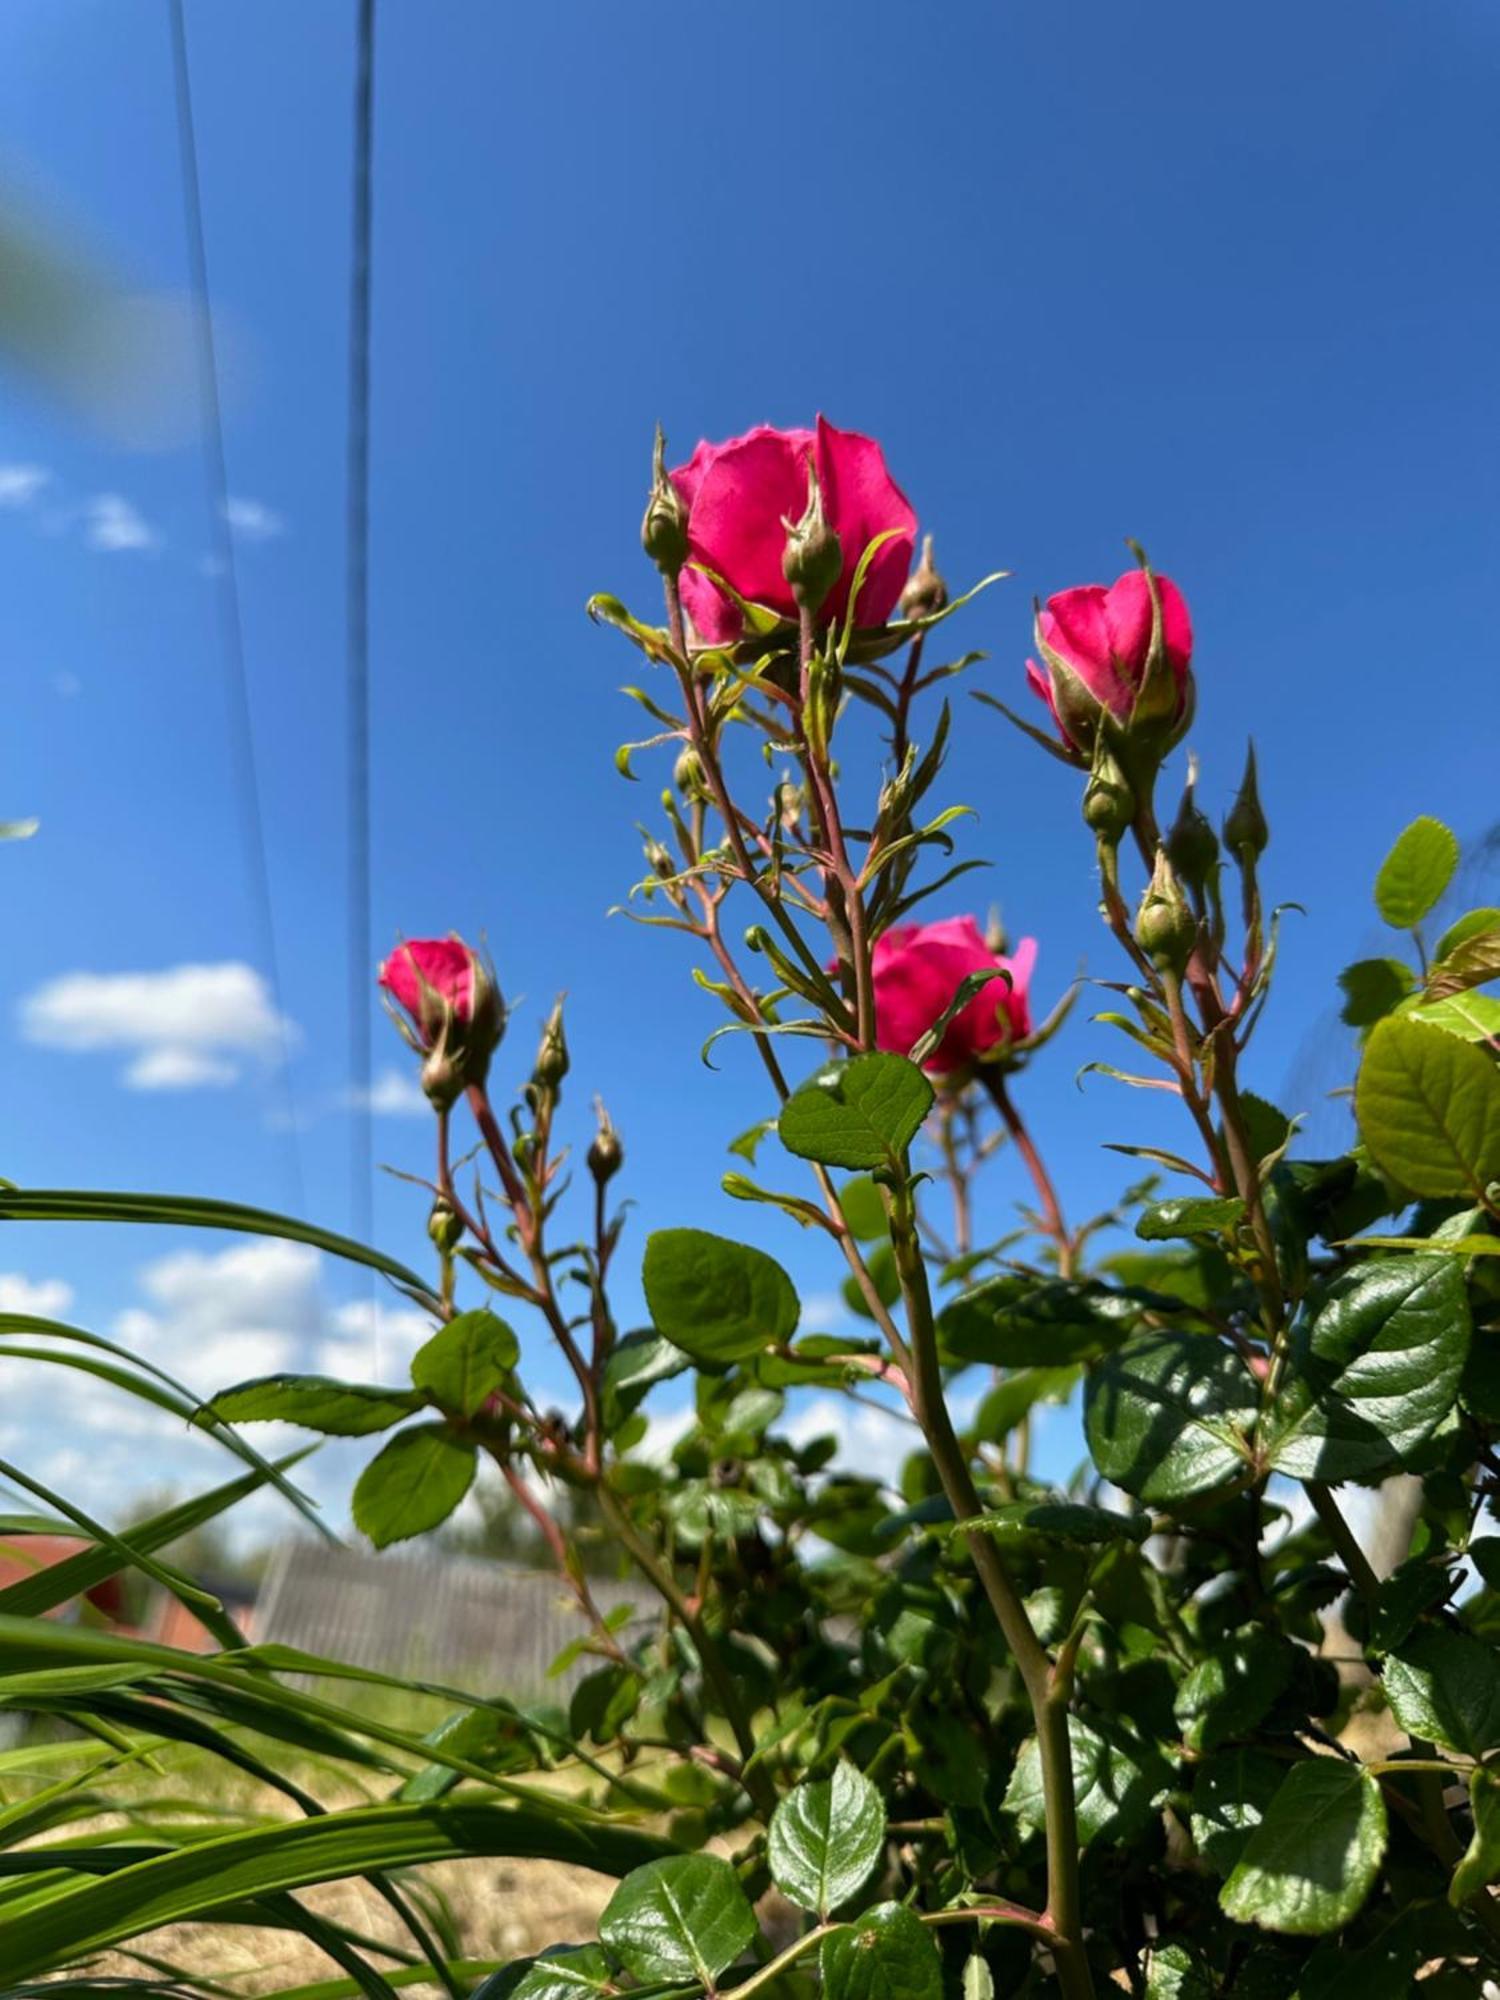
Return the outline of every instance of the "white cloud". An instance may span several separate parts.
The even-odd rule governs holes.
[[[285,532],[286,524],[284,517],[264,502],[245,496],[229,496],[224,505],[224,516],[232,532],[246,542],[261,542],[279,537]]]
[[[117,493],[101,493],[90,498],[83,507],[84,538],[88,548],[105,553],[126,552],[152,553],[160,547],[161,541],[156,531],[132,503]]]
[[[332,1316],[333,1333],[319,1343],[313,1360],[316,1372],[345,1379],[367,1379],[374,1373],[395,1380],[403,1379],[411,1357],[435,1330],[428,1316],[414,1308],[392,1305],[381,1298],[350,1301],[336,1309]]]
[[[0,1273],[0,1312],[54,1318],[65,1312],[71,1304],[74,1296],[72,1287],[62,1280],[54,1279],[33,1280],[20,1273]]]
[[[432,1108],[418,1081],[410,1072],[394,1068],[386,1068],[374,1079],[368,1091],[350,1090],[345,1101],[349,1109],[365,1109],[376,1115],[429,1116]]]
[[[0,508],[27,509],[51,482],[51,475],[46,468],[34,464],[20,463],[0,463]]]
[[[143,1090],[181,1089],[233,1083],[247,1060],[275,1061],[291,1028],[278,1017],[265,979],[247,963],[232,961],[211,964],[188,964],[152,972],[104,974],[82,972],[62,975],[23,999],[19,1020],[24,1038],[39,1045],[74,1052],[124,1050],[130,1057],[122,1077],[128,1087]]]
[[[184,1379],[197,1393],[206,1393],[233,1382],[291,1367],[319,1333],[323,1318],[318,1289],[318,1254],[308,1246],[275,1240],[243,1242],[220,1252],[180,1251],[145,1266],[139,1279],[148,1305],[128,1309],[116,1322],[116,1338],[147,1359]]]

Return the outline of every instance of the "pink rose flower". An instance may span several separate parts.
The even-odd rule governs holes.
[[[680,575],[683,600],[699,639],[708,644],[728,644],[740,636],[743,618],[736,605],[694,563],[715,571],[742,597],[795,621],[798,611],[782,567],[788,521],[800,521],[808,504],[808,460],[816,469],[826,520],[839,539],[843,571],[818,612],[822,622],[844,617],[856,566],[869,543],[887,530],[896,531],[874,557],[862,585],[856,611],[859,626],[882,625],[896,607],[908,574],[915,544],[916,516],[889,473],[880,444],[858,433],[838,430],[819,416],[815,430],[780,430],[764,424],[723,444],[700,442],[690,461],[670,474],[687,513],[689,565]]]
[[[988,947],[973,917],[966,916],[924,925],[903,926],[886,932],[875,944],[873,956],[877,1046],[904,1056],[941,1016],[967,975],[997,968],[1010,974],[1010,986],[997,979],[984,985],[952,1019],[925,1068],[940,1074],[962,1070],[989,1051],[1022,1039],[1031,1032],[1029,985],[1038,949],[1034,939],[1021,939],[1012,957],[998,955]]]
[[[448,1010],[460,1022],[472,1018],[476,960],[471,948],[454,934],[445,938],[413,940],[400,945],[379,969],[379,984],[407,1011],[425,1046],[430,1046],[436,1024],[434,1018]]]
[[[1150,585],[1144,571],[1133,568],[1108,588],[1094,584],[1067,589],[1051,597],[1037,619],[1040,641],[1064,662],[1097,705],[1123,723],[1129,720],[1146,673],[1150,653],[1153,619]],[[1180,590],[1167,576],[1157,575],[1165,656],[1178,686],[1177,720],[1187,711],[1193,634],[1189,612]],[[1027,672],[1031,687],[1048,705],[1065,743],[1086,756],[1093,747],[1065,725],[1052,679],[1046,667],[1028,659]]]
[[[452,933],[447,937],[402,942],[379,969],[379,984],[410,1017],[410,1027],[393,1016],[409,1044],[423,1054],[422,1085],[432,1103],[445,1111],[464,1090],[483,1087],[491,1057],[505,1029],[506,1011],[491,969],[464,940]]]

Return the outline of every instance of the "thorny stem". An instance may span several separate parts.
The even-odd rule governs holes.
[[[1077,1812],[1068,1721],[1069,1675],[1055,1670],[993,1540],[980,1529],[966,1536],[973,1563],[1023,1682],[1034,1717],[1045,1802],[1048,1895],[1047,1920],[1051,1928],[1058,1980],[1068,2000],[1092,2000],[1094,1986],[1083,1947]],[[984,1512],[965,1453],[955,1433],[945,1398],[929,1284],[915,1225],[915,1205],[906,1180],[890,1198],[892,1241],[906,1312],[912,1359],[912,1410],[921,1425],[945,1493],[959,1522],[971,1521]]]
[[[860,1049],[869,1050],[875,1047],[875,1010],[870,950],[866,930],[866,914],[858,876],[852,867],[845,842],[837,800],[825,755],[809,744],[804,761],[817,802],[832,873],[841,891],[844,919],[848,926],[854,988],[856,1032]],[[805,714],[808,697],[809,673],[817,641],[812,614],[804,607],[800,615],[799,636],[802,699]]]

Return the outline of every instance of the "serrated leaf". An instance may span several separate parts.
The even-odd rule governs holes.
[[[1408,1017],[1394,1016],[1379,1023],[1369,1036],[1356,1087],[1356,1111],[1362,1136],[1378,1167],[1414,1195],[1431,1197],[1462,1196],[1483,1199],[1489,1184],[1500,1178],[1500,1067],[1479,1047]]]
[[[1069,1728],[1080,1845],[1087,1846],[1097,1839],[1127,1840],[1147,1823],[1167,1780],[1166,1768],[1155,1754],[1110,1738],[1076,1716],[1069,1715]],[[1046,1804],[1037,1739],[1029,1736],[1018,1754],[1005,1795],[1005,1809],[1028,1827],[1045,1826]]]
[[[1410,1009],[1411,1018],[1472,1042],[1490,1042],[1500,1045],[1500,1001],[1488,995],[1462,991]]]
[[[917,1134],[935,1098],[932,1084],[916,1065],[893,1053],[871,1053],[825,1066],[791,1095],[778,1116],[778,1131],[783,1144],[795,1155],[824,1165],[854,1170],[868,1170],[895,1165]]]
[[[492,1312],[482,1309],[458,1314],[419,1348],[411,1363],[412,1382],[447,1412],[466,1418],[478,1413],[492,1394],[502,1386],[519,1359],[519,1342],[509,1325]]]
[[[720,1974],[746,1950],[758,1931],[754,1914],[732,1867],[719,1857],[703,1853],[670,1857],[638,1868],[620,1883],[599,1920],[599,1937],[630,1974],[642,1982],[695,1980],[711,1988]]]
[[[1251,1834],[1262,1821],[1286,1774],[1285,1763],[1263,1751],[1242,1747],[1218,1752],[1198,1766],[1189,1803],[1189,1826],[1197,1851],[1212,1872],[1223,1878],[1232,1873]]]
[[[658,1231],[647,1240],[643,1269],[643,1286],[656,1328],[692,1359],[714,1366],[745,1360],[769,1347],[784,1344],[796,1330],[801,1310],[795,1289],[779,1263],[761,1251],[695,1228]]]
[[[1408,825],[1398,837],[1377,874],[1374,901],[1385,923],[1399,930],[1413,930],[1440,900],[1458,866],[1459,844],[1451,830],[1437,819],[1423,815]]]
[[[1387,1843],[1387,1818],[1377,1779],[1363,1767],[1338,1758],[1320,1756],[1292,1766],[1220,1894],[1221,1907],[1231,1919],[1290,1935],[1320,1935],[1340,1929],[1358,1913],[1373,1887]]]
[[[1063,1280],[1040,1281],[1001,1274],[981,1282],[946,1305],[938,1317],[938,1341],[945,1358],[1008,1367],[1057,1367],[1093,1357],[1118,1344],[1140,1313],[1140,1305],[1104,1287]]]
[[[838,1762],[830,1779],[801,1783],[776,1806],[768,1833],[767,1860],[775,1885],[795,1904],[825,1919],[864,1885],[878,1862],[885,1839],[886,1815],[882,1797],[871,1781],[847,1761]]]
[[[1252,1462],[1247,1433],[1258,1405],[1258,1387],[1245,1365],[1230,1349],[1208,1336],[1156,1333],[1139,1337],[1103,1360],[1090,1374],[1085,1398],[1085,1433],[1099,1473],[1151,1505],[1175,1501],[1220,1486],[1247,1472]]]
[[[1339,973],[1338,984],[1345,997],[1340,1017],[1345,1024],[1357,1028],[1367,1028],[1394,1011],[1412,993],[1416,982],[1414,973],[1403,961],[1386,957],[1356,961]]]
[[[527,1964],[518,1977],[509,1980],[504,1972],[485,1982],[475,1993],[474,2000],[588,2000],[588,1996],[611,1995],[617,1991],[612,1969],[604,1953],[595,1945],[544,1954]]]
[[[285,1421],[326,1435],[352,1437],[379,1433],[421,1406],[421,1397],[408,1390],[347,1383],[332,1378],[284,1374],[252,1379],[220,1392],[194,1419],[199,1425],[219,1420],[236,1424],[266,1421]]]
[[[454,1438],[441,1423],[412,1426],[390,1440],[364,1470],[354,1488],[351,1509],[355,1525],[379,1549],[441,1526],[465,1497],[476,1473],[476,1447]]]
[[[1271,1465],[1293,1477],[1338,1483],[1394,1468],[1432,1434],[1454,1408],[1470,1341],[1470,1317],[1463,1266],[1458,1258],[1428,1254],[1363,1263],[1337,1281],[1311,1323],[1299,1330],[1292,1371],[1266,1431]]]
[[[1380,1674],[1390,1706],[1402,1728],[1412,1735],[1442,1744],[1456,1753],[1478,1758],[1500,1745],[1500,1651],[1477,1636],[1445,1626],[1430,1625],[1418,1631],[1387,1657]]]
[[[1246,1204],[1237,1197],[1184,1197],[1171,1198],[1147,1208],[1136,1222],[1135,1234],[1145,1241],[1160,1241],[1233,1231],[1244,1217]]]
[[[884,1903],[864,1913],[851,1924],[823,1938],[820,1959],[824,2000],[943,2000],[942,1964],[932,1939],[916,1915],[902,1904]]]
[[[1426,981],[1425,990],[1428,1000],[1439,1001],[1500,978],[1500,927],[1472,935],[1455,944],[1430,970]]]
[[[1228,1739],[1248,1733],[1264,1716],[1291,1679],[1295,1656],[1291,1644],[1269,1631],[1252,1628],[1217,1641],[1203,1659],[1196,1663],[1180,1683],[1174,1703],[1174,1715],[1182,1729],[1185,1746],[1199,1752],[1213,1750]]]

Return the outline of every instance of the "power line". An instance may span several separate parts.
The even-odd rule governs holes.
[[[369,486],[374,0],[359,0],[356,37],[352,227],[349,318],[349,384],[346,515],[346,660],[348,751],[348,954],[351,1085],[351,1210],[353,1234],[367,1242],[373,1231],[373,1149],[371,1119],[371,1010],[372,1002],[369,627]]]
[[[168,0],[188,262],[193,290],[200,424],[213,546],[213,581],[224,664],[233,770],[258,956],[267,973],[277,1020],[279,1089],[293,1212],[302,1213],[305,1199],[290,1070],[290,1038],[277,948],[271,884],[247,674],[235,540],[233,531],[183,0]]]

